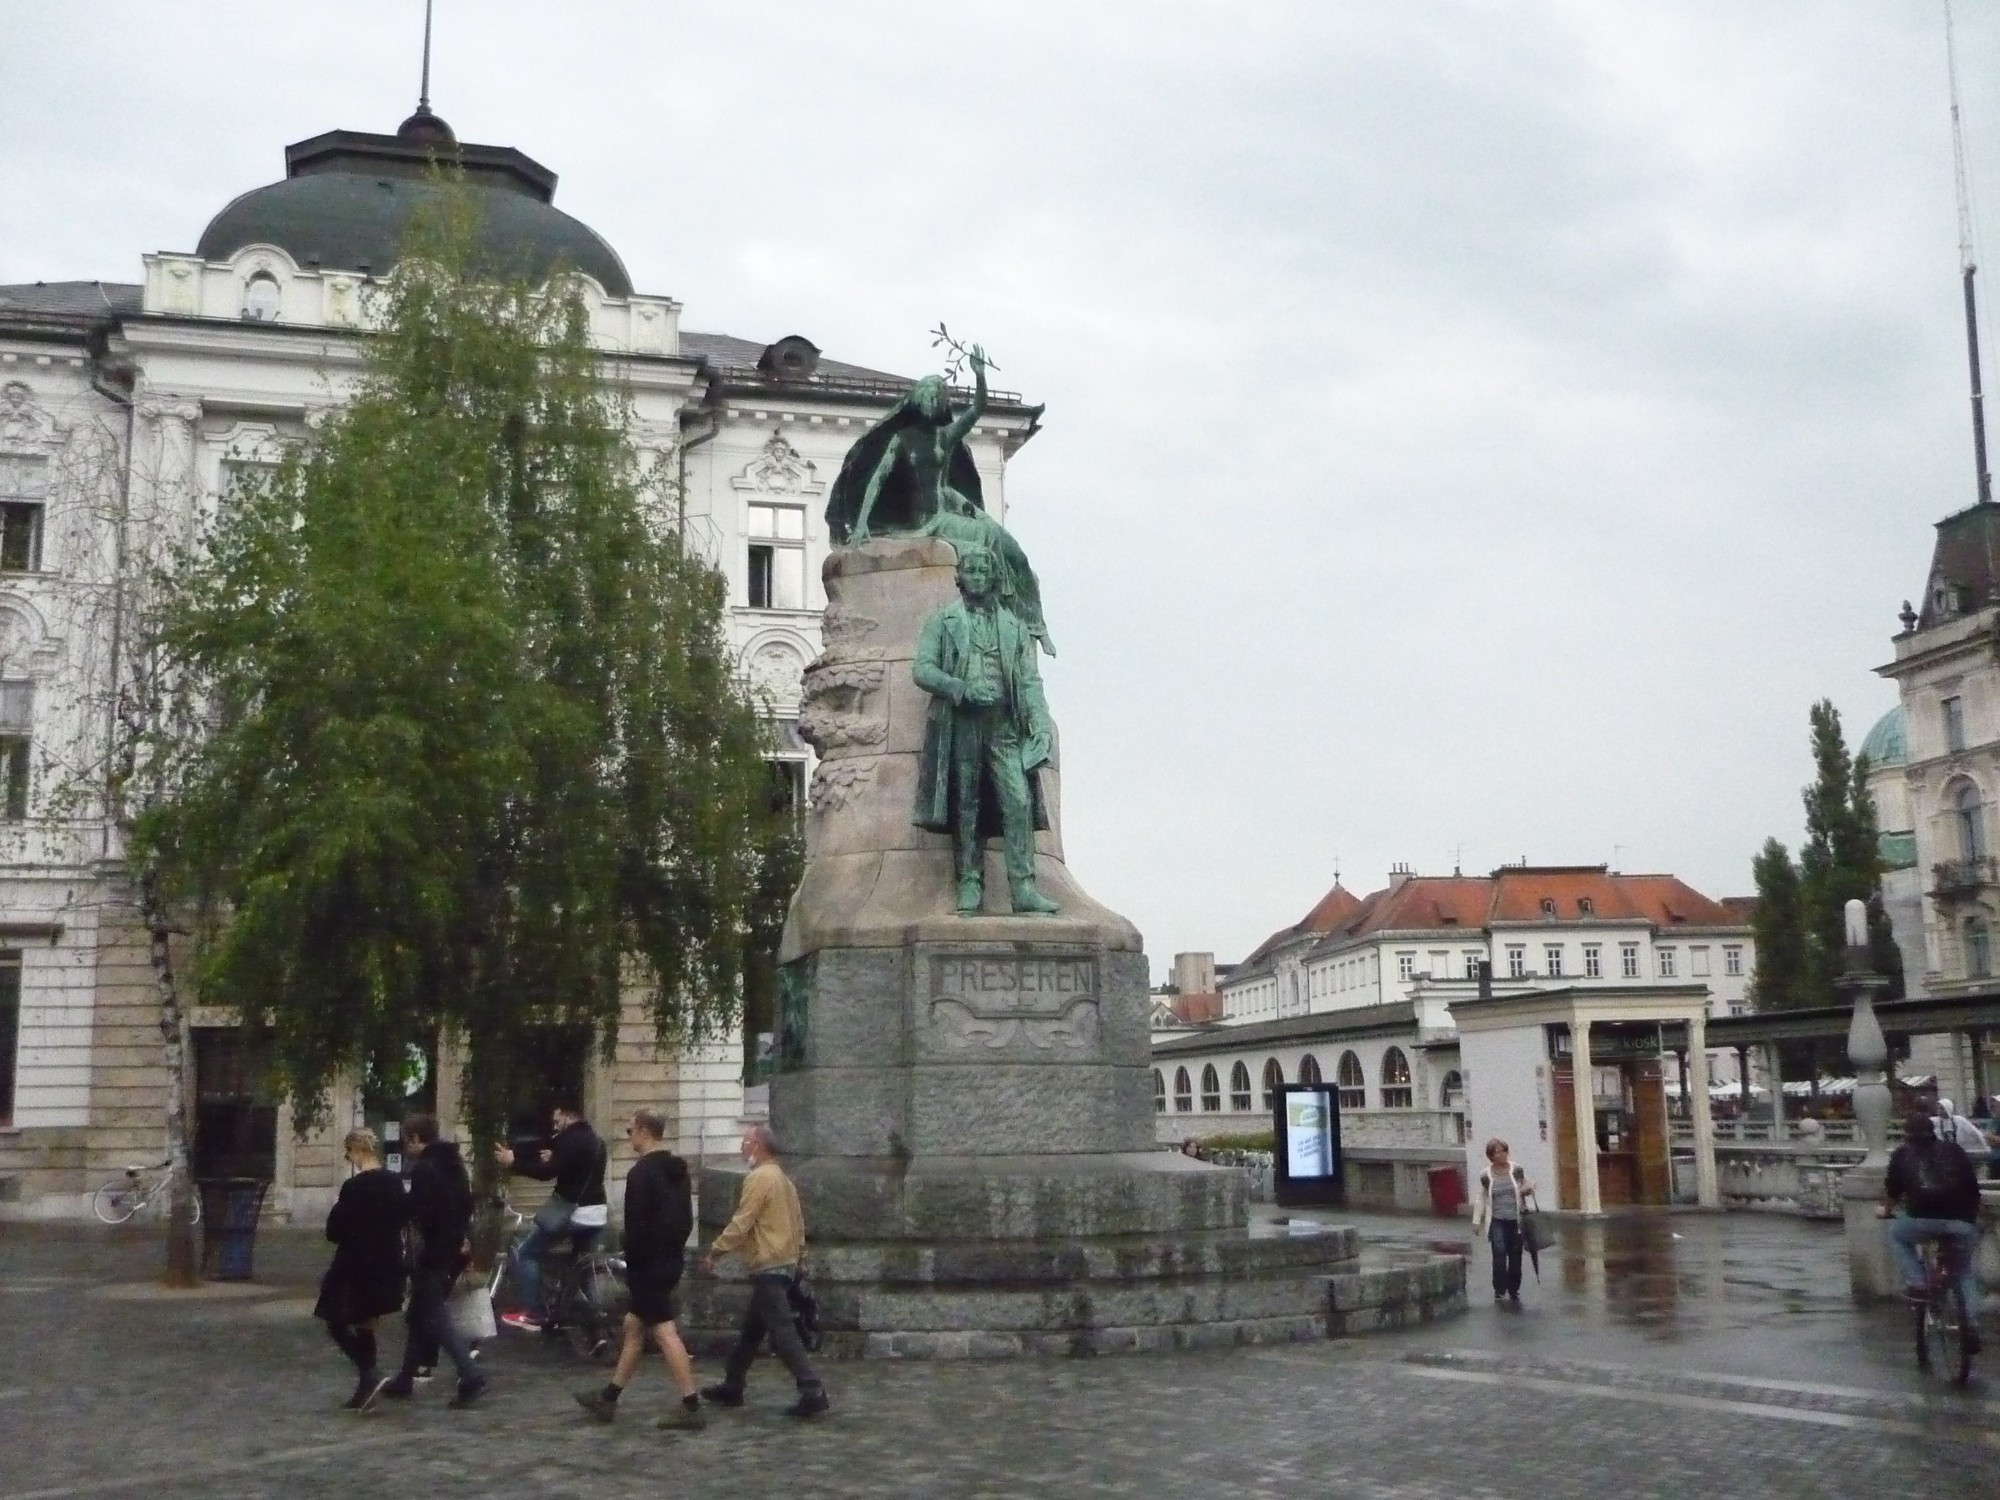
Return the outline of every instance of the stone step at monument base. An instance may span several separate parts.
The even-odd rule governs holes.
[[[1155,1352],[1309,1340],[1419,1323],[1465,1309],[1463,1258],[1363,1251],[1353,1229],[1327,1226],[1318,1233],[1252,1234],[1242,1231],[1120,1237],[1090,1244],[839,1244],[815,1247],[811,1258],[827,1358],[989,1358]],[[748,1294],[740,1280],[686,1281],[679,1328],[692,1350],[726,1353]]]
[[[1239,1230],[1248,1217],[1243,1173],[1155,1149],[1146,1151],[895,1158],[787,1155],[784,1166],[799,1194],[809,1234],[816,1242],[1009,1243],[1074,1244],[1126,1236],[1178,1237],[1186,1232]],[[747,1170],[741,1163],[709,1163],[699,1173],[699,1201],[703,1224],[718,1228],[729,1220]]]

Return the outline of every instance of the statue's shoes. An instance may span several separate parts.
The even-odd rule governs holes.
[[[1030,882],[1017,882],[1011,888],[1012,906],[1015,914],[1055,915],[1060,909],[1058,904],[1044,895]]]

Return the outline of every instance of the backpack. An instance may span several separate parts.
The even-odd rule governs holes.
[[[1948,1142],[1934,1141],[1912,1146],[1912,1168],[1913,1188],[1909,1195],[1909,1209],[1914,1216],[1922,1218],[1950,1218],[1958,1206],[1961,1186],[1953,1157],[1963,1155]]]

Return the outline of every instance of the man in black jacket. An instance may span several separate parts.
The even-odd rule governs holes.
[[[1891,1156],[1885,1180],[1885,1202],[1877,1212],[1885,1218],[1901,1206],[1890,1228],[1891,1245],[1904,1280],[1906,1296],[1920,1301],[1928,1294],[1917,1246],[1930,1239],[1955,1249],[1968,1318],[1976,1322],[1980,1297],[1975,1264],[1979,1233],[1980,1193],[1977,1177],[1965,1152],[1953,1143],[1937,1139],[1930,1117],[1915,1113],[1906,1120],[1904,1141]],[[1975,1326],[1965,1329],[1967,1346],[1976,1353],[1981,1343]]]
[[[574,1101],[566,1101],[552,1110],[553,1139],[529,1161],[504,1144],[494,1148],[495,1160],[515,1173],[540,1180],[554,1180],[551,1196],[536,1215],[532,1232],[514,1253],[514,1272],[522,1307],[502,1318],[509,1326],[532,1331],[541,1329],[547,1313],[541,1279],[541,1257],[558,1238],[568,1233],[574,1251],[581,1255],[602,1232],[609,1219],[604,1183],[607,1154],[605,1146]]]
[[[673,1292],[683,1272],[685,1247],[694,1229],[688,1165],[664,1146],[665,1118],[655,1110],[636,1111],[627,1134],[638,1159],[627,1176],[624,1211],[624,1247],[631,1310],[625,1315],[623,1347],[611,1379],[601,1391],[577,1392],[576,1400],[599,1421],[613,1421],[620,1395],[635,1373],[649,1335],[656,1341],[682,1399],[655,1424],[662,1429],[700,1429],[706,1425],[692,1363],[674,1323]]]
[[[414,1390],[414,1378],[429,1349],[441,1349],[451,1359],[458,1376],[457,1392],[449,1405],[459,1409],[475,1402],[491,1382],[476,1369],[466,1342],[450,1324],[446,1303],[453,1284],[468,1261],[473,1202],[467,1171],[456,1144],[440,1140],[437,1120],[422,1114],[402,1123],[404,1150],[414,1158],[409,1177],[409,1221],[415,1232],[404,1358],[400,1371],[379,1384],[363,1410],[381,1396],[408,1397]]]

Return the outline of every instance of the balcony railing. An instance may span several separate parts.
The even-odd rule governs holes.
[[[1941,899],[1956,899],[1975,895],[1983,889],[2000,885],[2000,860],[1991,855],[1937,862],[1933,866],[1931,896]]]

